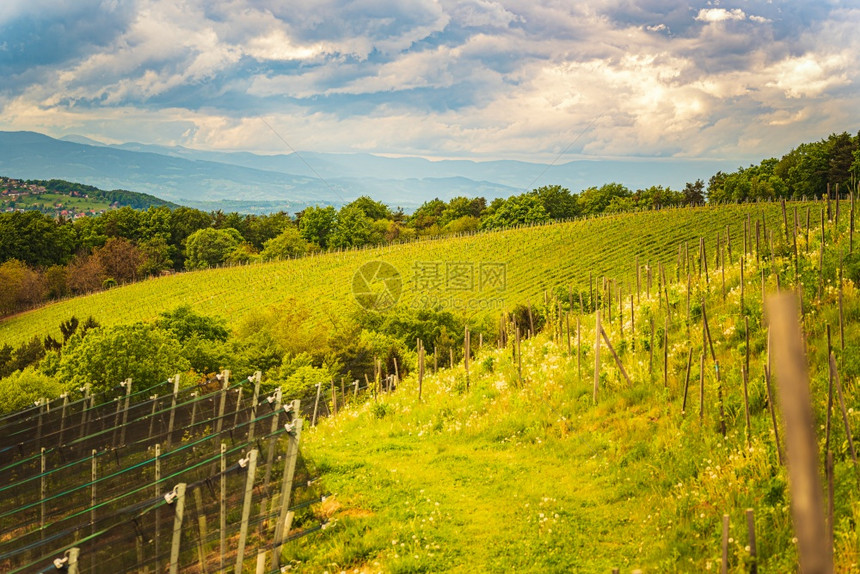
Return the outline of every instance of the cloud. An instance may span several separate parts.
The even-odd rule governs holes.
[[[721,8],[713,8],[709,9],[701,9],[695,19],[704,22],[720,22],[734,20],[745,20],[747,17],[743,10],[738,8],[729,10]]]
[[[0,7],[0,71],[6,80],[0,87],[1,129],[34,129],[57,135],[77,133],[111,141],[141,140],[209,148],[281,152],[283,145],[258,119],[265,116],[295,148],[325,151],[363,151],[452,157],[552,159],[578,137],[569,154],[654,156],[759,157],[764,144],[784,149],[798,143],[801,135],[858,129],[849,111],[860,107],[856,61],[860,55],[860,11],[834,3],[773,4],[765,0],[715,4],[700,0],[597,0],[587,3],[473,0],[465,1],[329,0],[300,4],[269,0],[80,0],[73,3],[7,0]]]

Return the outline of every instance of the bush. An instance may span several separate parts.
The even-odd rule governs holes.
[[[16,371],[9,376],[0,380],[0,414],[5,414],[26,408],[41,398],[54,399],[59,397],[67,388],[55,379],[38,371],[33,367],[28,367],[21,371]]]

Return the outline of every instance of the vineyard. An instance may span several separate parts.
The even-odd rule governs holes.
[[[43,571],[66,552],[86,571],[247,571],[268,572],[269,565],[304,572],[646,571],[733,572],[860,571],[860,470],[853,441],[860,404],[859,256],[855,244],[855,205],[852,199],[731,205],[626,214],[367,249],[334,252],[281,262],[173,275],[58,303],[0,322],[0,340],[17,342],[44,335],[69,316],[92,316],[103,325],[154,318],[183,302],[204,313],[226,317],[231,327],[254,308],[293,299],[320,321],[355,310],[354,277],[365,262],[385,261],[403,276],[401,306],[426,304],[427,268],[501,266],[503,281],[442,291],[449,307],[466,311],[471,325],[489,321],[498,332],[491,342],[465,334],[461,361],[439,356],[415,340],[415,364],[400,364],[400,373],[362,381],[319,381],[314,399],[301,402],[302,417],[314,424],[301,435],[298,405],[259,395],[259,375],[232,385],[226,372],[218,380],[134,391],[129,383],[106,394],[56,398],[2,419],[4,505],[0,514],[0,566],[9,571]],[[470,306],[469,301],[498,301],[502,305]],[[322,524],[338,526],[312,537]]]
[[[440,303],[454,310],[464,309],[474,317],[497,317],[500,307],[469,309],[469,302],[479,299],[503,299],[506,307],[529,300],[538,301],[547,289],[587,284],[590,277],[609,276],[628,280],[637,260],[642,266],[675,263],[680,245],[698,246],[699,236],[715,236],[729,224],[747,215],[762,219],[770,230],[781,222],[780,205],[767,203],[674,209],[611,216],[380,247],[327,253],[287,261],[177,274],[56,303],[0,321],[0,342],[14,344],[49,334],[57,336],[57,325],[72,316],[85,317],[92,315],[101,325],[155,319],[160,312],[187,303],[201,313],[223,316],[234,326],[248,311],[294,298],[298,305],[322,320],[327,313],[344,314],[357,307],[351,289],[354,273],[366,262],[383,259],[399,270],[403,281],[402,306]],[[416,264],[459,262],[505,265],[506,272],[505,289],[476,287],[442,292],[428,301],[413,279]],[[717,246],[711,241],[704,247],[712,254]]]
[[[279,388],[270,397],[260,396],[260,373],[233,383],[226,371],[210,381],[181,385],[181,375],[150,388],[134,390],[131,379],[104,393],[91,393],[88,386],[73,396],[42,400],[28,409],[7,415],[0,420],[2,464],[0,468],[0,570],[11,573],[64,571],[77,572],[240,572],[256,564],[256,572],[278,572],[282,545],[324,527],[312,512],[324,499],[319,490],[316,471],[298,453],[303,420],[299,401],[283,402]]]
[[[823,202],[732,211],[725,226],[714,227],[665,264],[636,266],[635,257],[625,252],[615,276],[594,272],[597,283],[551,284],[532,310],[549,318],[544,331],[529,338],[529,318],[506,316],[498,346],[472,344],[454,369],[417,368],[396,393],[329,419],[310,435],[305,449],[326,472],[326,486],[338,494],[340,527],[323,540],[309,540],[287,549],[288,557],[312,573],[338,568],[348,571],[580,571],[785,572],[797,570],[855,572],[860,568],[858,465],[854,440],[860,403],[857,385],[860,302],[857,298],[853,203]],[[578,306],[591,287],[596,290],[592,305]],[[668,231],[659,243],[672,246],[675,237]]]

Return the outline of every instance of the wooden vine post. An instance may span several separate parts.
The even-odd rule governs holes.
[[[780,402],[785,420],[786,440],[792,506],[792,514],[798,550],[800,571],[812,573],[833,573],[832,547],[827,543],[828,539],[818,467],[818,450],[811,401],[807,368],[798,316],[798,305],[794,293],[784,293],[771,296],[767,302],[767,313],[773,337],[773,347]]]
[[[600,315],[600,309],[595,312],[596,321],[595,332],[595,343],[594,341],[595,354],[593,392],[593,401],[596,405],[598,399],[599,377],[600,364],[601,336],[600,334],[602,329]]]

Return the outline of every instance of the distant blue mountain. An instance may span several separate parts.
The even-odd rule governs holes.
[[[634,189],[660,185],[681,189],[685,182],[708,178],[718,170],[730,170],[738,167],[730,163],[695,160],[613,160],[573,161],[557,165],[511,161],[428,160],[421,158],[393,158],[364,154],[334,154],[307,152],[279,155],[262,155],[240,152],[218,152],[132,143],[108,145],[80,136],[69,136],[61,140],[32,132],[0,132],[0,175],[25,179],[65,179],[108,189],[120,188],[147,193],[175,202],[214,209],[222,202],[233,207],[245,203],[252,212],[276,209],[297,210],[312,204],[342,204],[363,195],[409,210],[434,197],[445,199],[458,196],[505,197],[540,185],[560,184],[576,192],[588,187],[616,181]]]

